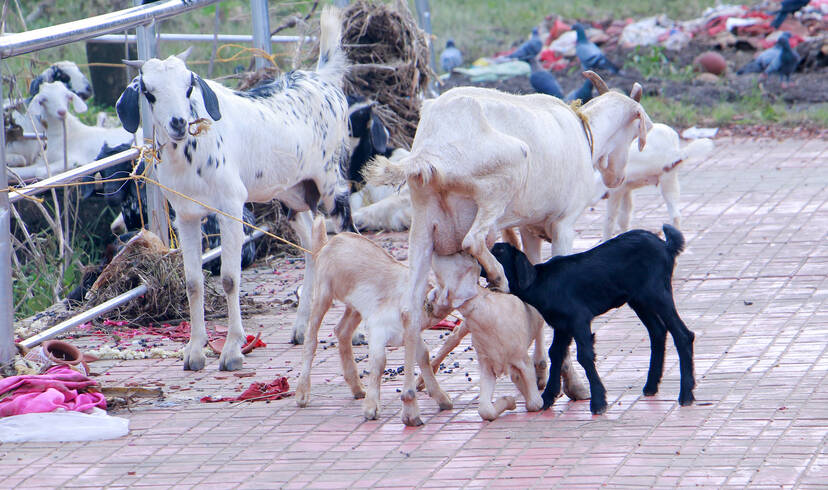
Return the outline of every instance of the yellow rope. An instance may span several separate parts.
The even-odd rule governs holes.
[[[82,185],[90,185],[94,183],[122,182],[132,180],[142,180],[199,205],[211,211],[241,223],[270,237],[307,253],[312,254],[310,250],[272,233],[251,223],[245,221],[206,204],[193,198],[168,187],[155,180],[150,178],[143,174],[128,177],[96,180],[93,182],[75,182],[43,186],[44,189],[69,187],[76,187]],[[9,187],[4,189],[0,189],[0,192],[20,192],[20,190],[13,187]]]
[[[588,118],[581,110],[582,103],[581,99],[574,99],[570,104],[570,108],[576,115],[580,119],[589,144],[591,157],[594,155],[593,138],[591,129]]]

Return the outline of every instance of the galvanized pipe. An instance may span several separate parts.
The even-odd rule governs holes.
[[[14,344],[13,323],[13,297],[11,263],[12,246],[11,241],[11,212],[9,196],[9,192],[0,190],[0,368],[10,362],[16,351]],[[6,157],[5,130],[0,132],[0,189],[8,188]],[[3,83],[2,76],[0,76],[0,100],[3,100]]]
[[[272,54],[270,39],[270,29],[268,5],[268,0],[251,0],[250,5],[253,24],[253,47],[262,50],[268,54]],[[256,70],[268,67],[268,61],[259,56],[254,57]]]
[[[10,202],[14,203],[29,196],[34,196],[48,190],[55,185],[68,183],[76,180],[81,177],[94,174],[99,171],[123,162],[136,159],[140,155],[140,151],[136,149],[130,149],[70,170],[30,185],[16,189],[9,198]],[[5,171],[0,181],[1,183],[6,177]]]
[[[89,321],[126,303],[146,293],[147,289],[146,285],[140,285],[120,295],[77,315],[70,318],[19,343],[28,350],[44,341],[55,337],[71,329]],[[219,257],[221,253],[221,246],[209,251],[202,255],[202,264]],[[261,231],[257,230],[245,237],[244,244],[249,241],[257,239],[265,234]]]
[[[221,0],[189,0],[185,2],[178,0],[168,0],[135,7],[76,21],[0,37],[0,60],[14,56],[87,39],[107,33],[123,31],[153,22],[169,18],[175,15],[216,3]]]
[[[157,36],[159,40],[170,42],[213,42],[214,36],[211,34],[162,33]],[[102,35],[88,41],[93,42],[120,44],[125,42],[130,43],[136,43],[136,35]],[[217,34],[217,41],[224,43],[254,43],[254,37],[250,35]],[[294,43],[304,39],[300,36],[275,35],[270,38],[271,43]],[[314,38],[305,36],[304,40],[309,41]]]

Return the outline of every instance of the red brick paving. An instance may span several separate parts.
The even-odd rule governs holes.
[[[302,349],[288,344],[294,311],[271,300],[288,298],[295,287],[297,265],[276,261],[245,272],[245,291],[260,291],[273,310],[244,320],[249,333],[261,330],[268,347],[249,354],[244,367],[256,376],[241,379],[217,371],[217,358],[209,358],[206,371],[183,372],[180,360],[106,361],[92,365],[104,385],[163,381],[166,402],[147,402],[116,414],[130,419],[130,435],[117,440],[82,443],[0,444],[0,480],[5,488],[48,487],[142,487],[254,488],[549,487],[575,488],[616,487],[775,487],[825,488],[828,477],[828,379],[828,307],[828,203],[828,144],[818,140],[762,141],[719,139],[714,157],[682,166],[682,208],[687,249],[679,258],[674,280],[675,299],[684,321],[696,332],[696,405],[678,407],[678,358],[669,342],[663,383],[657,397],[642,397],[649,352],[647,333],[627,307],[595,319],[597,365],[608,391],[609,410],[605,416],[592,417],[587,402],[560,400],[546,413],[525,413],[523,403],[494,422],[482,422],[477,414],[478,375],[468,339],[449,358],[461,366],[437,377],[456,405],[444,413],[424,394],[419,397],[425,427],[407,428],[400,423],[399,378],[383,381],[381,419],[363,421],[360,401],[351,399],[334,348],[318,349],[313,375],[313,399],[309,408],[298,409],[293,399],[251,404],[202,404],[197,400],[204,395],[234,396],[251,383],[285,375],[295,383]],[[668,215],[655,188],[638,192],[633,226],[656,230]],[[582,250],[599,242],[603,203],[580,219],[575,249]],[[405,257],[403,234],[376,236],[400,258]],[[341,307],[328,315],[320,337],[329,341]],[[402,349],[389,352],[388,368],[402,365]],[[502,378],[496,395],[517,393],[516,388]],[[438,344],[440,332],[428,331],[425,338],[432,348]],[[366,347],[355,347],[356,356],[366,356]]]

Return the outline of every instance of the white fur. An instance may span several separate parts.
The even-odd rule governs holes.
[[[145,90],[155,98],[151,113],[163,163],[157,167],[161,182],[173,189],[240,219],[244,201],[266,202],[276,198],[298,213],[292,223],[303,247],[309,248],[312,217],[309,205],[317,204],[306,191],[305,181],[315,186],[328,210],[334,209],[335,198],[347,199],[347,185],[340,164],[348,158],[347,103],[340,87],[346,60],[339,46],[341,23],[335,10],[326,8],[323,12],[319,67],[315,72],[297,70],[281,79],[281,85],[264,94],[238,93],[212,81],[205,82],[218,98],[221,117],[198,137],[176,131],[175,121],[192,121],[198,118],[209,118],[197,83],[188,99],[187,94],[192,84],[193,74],[179,57],[148,60],[141,69]],[[200,219],[211,211],[176,194],[164,192],[177,213],[177,226],[183,251],[192,329],[191,338],[185,350],[184,369],[200,370],[205,364],[203,349],[207,339],[204,322]],[[245,337],[241,321],[239,294],[242,223],[220,215],[222,254],[221,276],[228,303],[228,339],[220,359],[220,370],[241,369],[243,361],[241,349]],[[303,339],[311,299],[305,294],[300,302],[294,329],[294,339]],[[312,284],[314,267],[311,255],[306,253],[305,285]]]
[[[604,224],[603,239],[606,240],[612,237],[617,224],[620,232],[629,230],[633,206],[632,191],[648,185],[658,185],[667,206],[672,225],[680,229],[681,216],[679,208],[680,188],[678,178],[678,165],[691,158],[703,158],[712,152],[714,147],[712,140],[705,138],[695,140],[682,149],[678,133],[667,125],[656,123],[648,133],[646,146],[642,151],[638,151],[636,140],[630,146],[625,180],[622,185],[612,189],[608,189],[599,183],[600,189],[607,192],[608,209]]]
[[[114,146],[132,141],[133,135],[121,128],[106,128],[86,125],[70,112],[70,102],[76,113],[85,112],[88,108],[78,95],[68,89],[62,82],[52,82],[42,84],[38,93],[29,104],[27,114],[32,116],[44,130],[48,144],[44,160],[42,155],[37,158],[35,164],[17,169],[15,173],[23,179],[41,178],[64,171],[64,144],[66,148],[68,168],[74,168],[94,161],[104,143]],[[66,138],[64,141],[63,126],[64,120],[66,125]]]
[[[580,109],[591,127],[592,151],[582,121],[567,105],[553,97],[538,94],[519,96],[482,88],[461,87],[450,90],[424,106],[410,156],[397,163],[383,162],[372,175],[381,184],[405,177],[410,187],[413,211],[409,243],[411,274],[409,305],[412,328],[406,331],[406,354],[403,422],[409,425],[421,424],[414,392],[413,355],[423,321],[421,309],[426,293],[426,281],[432,254],[449,255],[462,251],[469,253],[481,263],[493,288],[508,290],[502,267],[488,250],[498,231],[508,227],[520,226],[526,253],[534,263],[540,260],[540,239],[551,240],[553,254],[566,254],[570,252],[574,235],[573,225],[595,194],[594,169],[598,169],[605,184],[613,187],[622,183],[629,144],[637,136],[643,136],[642,145],[652,124],[639,103],[621,93],[609,92],[597,96]]]

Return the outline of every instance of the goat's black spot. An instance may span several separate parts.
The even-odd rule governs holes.
[[[174,150],[177,149],[177,143],[173,142],[171,143],[172,145],[172,147]]]
[[[197,141],[194,139],[189,139],[187,144],[193,149],[191,150],[196,150],[197,148]]]
[[[198,167],[196,172],[197,172],[198,177],[199,176],[201,176],[202,169],[200,168],[202,167]]]
[[[213,165],[214,161],[213,156],[211,155],[209,155],[206,163],[207,167],[211,167]]]
[[[257,172],[256,170],[255,177],[257,179],[261,179],[263,175],[263,171],[262,170],[258,170]]]
[[[65,84],[70,84],[70,78],[63,70],[58,67],[53,67],[53,72],[52,81],[57,81],[61,82]]]
[[[319,60],[319,64],[322,65],[324,65],[328,63],[330,58],[329,53],[328,51],[327,51],[323,53]]]
[[[188,162],[188,163],[192,163],[192,157],[189,144],[184,147],[184,155]]]

